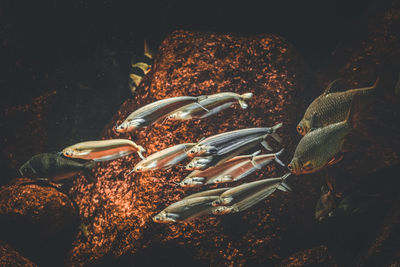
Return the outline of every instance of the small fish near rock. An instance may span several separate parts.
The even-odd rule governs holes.
[[[143,153],[147,151],[141,146],[128,139],[110,139],[108,140],[102,140],[82,142],[72,145],[62,150],[62,154],[67,157],[74,158],[78,158],[88,160],[101,161],[105,161],[112,160],[137,152],[139,156],[144,159]]]
[[[83,172],[89,176],[91,175],[90,170],[94,167],[96,162],[92,161],[84,162],[64,157],[58,153],[43,153],[34,156],[22,165],[19,170],[20,173],[23,177],[34,178],[48,179],[54,182],[57,182],[75,176],[80,173]]]

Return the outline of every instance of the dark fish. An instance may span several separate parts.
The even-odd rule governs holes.
[[[183,107],[174,112],[168,116],[169,119],[182,120],[186,120],[194,118],[205,118],[215,114],[231,106],[237,101],[239,102],[240,106],[245,110],[248,106],[245,101],[250,99],[254,95],[251,93],[247,93],[240,95],[235,93],[229,92],[224,92],[222,93],[214,94],[209,96],[205,99],[197,103],[190,104]]]
[[[116,127],[116,132],[129,132],[137,129],[144,128],[164,119],[171,112],[191,103],[198,102],[201,100],[206,98],[206,96],[193,97],[189,96],[179,96],[160,100],[149,104],[140,108],[133,112],[127,117],[123,123]]]
[[[152,52],[150,50],[147,44],[146,39],[144,42],[144,53],[142,57],[138,59],[135,60],[135,62],[132,62],[131,68],[129,76],[130,80],[129,81],[129,87],[131,91],[132,95],[134,93],[141,82],[144,76],[150,71],[152,64],[152,63],[154,56]]]
[[[22,165],[19,170],[20,174],[25,177],[32,178],[47,178],[53,181],[59,181],[67,178],[71,178],[81,172],[88,172],[94,167],[95,163],[94,161],[91,161],[83,163],[76,160],[68,159],[57,153],[43,153],[34,156]]]
[[[357,118],[355,110],[355,106],[358,101],[358,97],[356,95],[352,102],[352,106],[348,113],[348,116],[346,120],[338,123],[331,124],[322,128],[315,129],[304,136],[300,141],[296,148],[293,158],[288,167],[291,172],[296,175],[311,173],[316,172],[326,167],[336,163],[342,159],[342,155],[338,154],[343,150],[343,144],[346,137],[357,123]]]
[[[319,221],[325,220],[324,219],[329,216],[332,216],[333,212],[336,207],[335,195],[329,190],[328,191],[324,185],[321,189],[321,196],[318,201],[316,205],[315,212],[315,218]]]
[[[309,132],[311,128],[320,128],[331,124],[340,122],[345,120],[350,108],[350,106],[353,96],[358,95],[360,99],[360,103],[364,105],[373,99],[379,79],[378,78],[374,85],[370,87],[349,90],[342,92],[332,92],[338,80],[333,81],[325,90],[323,94],[318,97],[310,104],[305,113],[302,120],[299,123],[296,129],[302,136]]]

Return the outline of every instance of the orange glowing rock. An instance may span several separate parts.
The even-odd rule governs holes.
[[[283,127],[278,131],[284,140],[282,145],[286,152],[282,160],[287,161],[295,147],[296,134],[293,130],[307,104],[298,98],[307,86],[307,70],[294,48],[280,37],[272,35],[245,37],[223,34],[177,31],[168,36],[161,44],[153,69],[144,79],[134,98],[125,101],[103,133],[101,138],[129,138],[147,149],[147,155],[179,143],[196,142],[203,137],[240,128],[271,126],[283,121]],[[190,260],[212,258],[210,264],[251,263],[265,264],[277,262],[273,255],[280,253],[280,236],[284,230],[276,227],[283,222],[293,219],[284,208],[291,197],[288,193],[275,193],[269,199],[242,213],[221,217],[204,217],[185,224],[158,225],[151,218],[165,207],[196,191],[177,188],[174,183],[180,181],[189,173],[178,165],[169,170],[127,174],[140,159],[134,154],[122,159],[101,163],[95,171],[98,183],[90,184],[82,177],[75,181],[71,192],[79,206],[84,221],[88,223],[89,238],[88,242],[77,242],[71,253],[70,263],[78,264],[100,259],[105,255],[129,255],[140,260],[141,250],[152,251],[156,258],[149,260],[157,262],[157,253],[169,253],[167,262],[172,263],[183,249],[188,249],[194,257]],[[112,130],[116,123],[120,123],[134,110],[149,103],[168,97],[187,95],[194,96],[212,94],[226,91],[240,93],[253,92],[254,96],[249,102],[249,107],[245,110],[236,105],[204,120],[168,121],[128,134],[119,134]],[[287,172],[283,167],[271,166],[252,175],[246,181],[279,176]],[[280,148],[279,144],[270,142],[276,150]],[[172,251],[167,248],[171,244],[178,247]],[[257,257],[255,253],[261,253],[264,257]]]

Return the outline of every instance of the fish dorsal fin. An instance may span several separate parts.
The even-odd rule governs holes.
[[[341,154],[339,155],[337,155],[332,158],[327,164],[329,165],[327,166],[331,166],[339,162],[343,159],[344,156]]]
[[[335,91],[338,91],[339,80],[340,82],[341,78],[340,78],[339,78],[335,80],[330,83],[326,88],[323,93],[323,95],[326,95]]]
[[[361,97],[357,94],[355,94],[352,99],[349,111],[347,115],[346,122],[350,124],[352,128],[357,128],[358,123],[359,119],[360,98]]]
[[[310,132],[318,128],[317,125],[318,121],[317,117],[316,112],[314,112],[311,117],[310,122],[310,130],[309,130]]]
[[[149,58],[152,59],[154,58],[154,53],[150,48],[145,38],[144,43],[144,55]]]
[[[197,97],[197,100],[198,102],[204,100],[208,98],[208,96],[206,95],[201,95]]]

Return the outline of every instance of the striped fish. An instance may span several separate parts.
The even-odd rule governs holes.
[[[144,76],[150,71],[152,64],[153,59],[154,57],[153,53],[149,48],[145,39],[144,44],[144,53],[141,57],[131,64],[131,67],[129,77],[129,87],[132,94],[134,94],[134,93],[136,89],[140,84]]]

